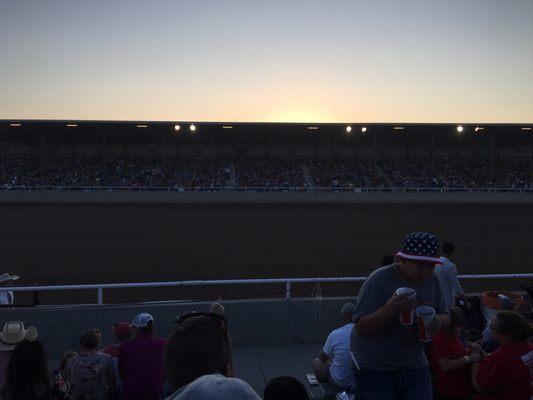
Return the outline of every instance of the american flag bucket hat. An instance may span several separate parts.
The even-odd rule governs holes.
[[[439,242],[436,236],[432,234],[424,232],[415,232],[407,235],[402,244],[401,250],[396,253],[398,257],[409,260],[438,264],[443,264],[438,254],[439,250]]]

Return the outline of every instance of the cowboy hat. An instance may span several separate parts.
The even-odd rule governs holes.
[[[9,281],[14,281],[19,279],[21,277],[17,275],[11,275],[8,273],[4,273],[0,275],[0,283],[3,283]]]
[[[38,333],[37,329],[31,325],[26,329],[24,326],[23,322],[17,321],[10,321],[5,324],[3,329],[0,333],[0,350],[13,350],[17,344],[25,340],[33,341],[37,339]]]

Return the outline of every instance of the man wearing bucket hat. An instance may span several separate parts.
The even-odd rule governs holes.
[[[23,322],[17,321],[10,321],[5,324],[3,329],[0,333],[0,385],[4,383],[5,377],[5,371],[9,362],[12,352],[15,349],[16,345],[24,340],[34,341],[37,339],[38,333],[36,328],[32,326],[25,328]]]
[[[416,232],[407,235],[402,244],[401,250],[396,253],[396,262],[378,269],[368,276],[360,291],[354,315],[354,326],[351,336],[351,346],[352,358],[355,368],[355,378],[359,399],[432,400],[432,390],[429,366],[424,350],[424,344],[436,331],[439,325],[449,324],[438,280],[434,273],[435,264],[442,264],[438,255],[439,241],[432,233]]]
[[[11,275],[8,273],[4,273],[0,275],[0,285],[5,286],[12,286],[13,282],[21,278],[17,275]],[[14,300],[14,296],[13,291],[0,291],[0,305],[6,305],[13,304]]]

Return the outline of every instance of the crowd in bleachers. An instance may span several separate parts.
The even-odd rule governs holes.
[[[316,380],[339,399],[374,400],[386,399],[411,400],[530,400],[533,393],[533,345],[532,306],[521,295],[500,293],[490,305],[490,314],[483,315],[478,297],[467,298],[457,279],[457,269],[451,260],[456,246],[449,242],[443,244],[440,258],[438,239],[430,233],[414,232],[406,236],[390,264],[380,267],[367,277],[358,295],[356,304],[346,303],[340,311],[342,326],[331,332],[317,358],[310,363]],[[207,312],[190,312],[176,316],[175,326],[166,340],[155,336],[155,321],[152,315],[142,312],[134,316],[131,322],[117,322],[112,328],[115,338],[114,343],[104,346],[101,330],[93,329],[81,333],[78,349],[67,349],[55,370],[49,374],[46,354],[35,327],[25,327],[21,321],[8,321],[0,332],[0,400],[261,400],[249,383],[235,377],[231,335],[223,304],[214,303]],[[286,376],[274,379],[265,386],[263,400],[309,400],[309,395],[303,384],[295,378]],[[8,286],[19,277],[5,273],[1,279]],[[13,294],[2,300],[3,304],[12,304]]]
[[[330,157],[228,156],[200,156],[160,157],[138,156],[107,157],[104,162],[102,157],[79,155],[77,156],[49,156],[43,164],[36,157],[18,157],[10,156],[0,158],[0,185],[5,189],[28,186],[124,187],[129,188],[147,187],[184,188],[262,187],[267,188],[439,188],[533,188],[533,162],[526,158],[503,158],[495,164],[493,174],[489,173],[488,159],[481,157],[437,157],[433,159],[425,157],[397,158],[360,158],[341,156]]]

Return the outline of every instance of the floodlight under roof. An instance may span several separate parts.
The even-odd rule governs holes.
[[[78,125],[76,124],[69,123],[71,124],[66,124],[67,127],[78,127]]]
[[[533,129],[533,128],[529,127],[522,127],[521,130],[524,131],[532,131]]]
[[[363,133],[366,133],[367,131],[367,127],[365,126],[364,125],[361,129],[362,134]]]
[[[176,132],[180,130],[181,128],[179,124],[175,124],[177,125],[174,125],[174,129]]]
[[[20,127],[23,125],[19,123],[11,123],[10,126],[13,127]]]
[[[135,126],[138,128],[146,128],[149,126],[145,124],[139,124]]]
[[[317,126],[308,126],[307,129],[310,130],[317,130],[320,128]]]
[[[345,130],[346,130],[347,133],[350,133],[352,131],[352,127],[350,126],[346,126]]]
[[[458,133],[462,133],[464,131],[464,127],[462,125],[458,125],[456,128],[456,130]]]
[[[482,132],[484,129],[484,127],[476,126],[474,130],[476,132]]]
[[[190,131],[195,132],[197,129],[196,125],[192,124],[189,126]]]
[[[233,129],[233,126],[229,125],[223,125],[222,128],[225,129]]]

